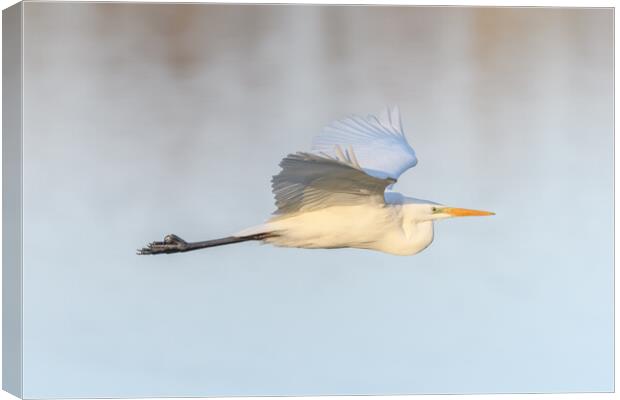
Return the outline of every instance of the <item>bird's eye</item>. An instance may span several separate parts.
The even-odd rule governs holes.
[[[437,211],[437,207],[432,207],[432,212],[436,212]]]

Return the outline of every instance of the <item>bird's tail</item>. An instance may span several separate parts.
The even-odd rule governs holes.
[[[184,252],[213,247],[249,241],[261,241],[274,236],[272,232],[263,232],[237,236],[231,236],[218,239],[196,242],[187,242],[176,235],[172,234],[166,235],[163,241],[159,242],[150,242],[147,246],[137,250],[137,254],[142,255],[169,254],[173,253]]]

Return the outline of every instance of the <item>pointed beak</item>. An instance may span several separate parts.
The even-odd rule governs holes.
[[[489,216],[496,214],[492,212],[476,210],[460,208],[445,207],[441,211],[454,217],[477,216]]]

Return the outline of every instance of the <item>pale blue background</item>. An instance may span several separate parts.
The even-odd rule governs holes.
[[[24,204],[24,394],[28,397],[255,395],[601,391],[613,391],[612,108],[612,11],[608,9],[500,9],[466,8],[64,4],[25,3]],[[410,195],[457,206],[493,210],[497,217],[441,221],[433,245],[415,257],[400,257],[367,251],[281,249],[249,243],[174,256],[137,257],[134,249],[171,231],[191,241],[218,238],[263,221],[273,209],[269,180],[282,156],[308,147],[323,125],[346,114],[375,112],[387,104],[400,104],[407,136],[419,155],[419,165],[401,178],[397,188]]]

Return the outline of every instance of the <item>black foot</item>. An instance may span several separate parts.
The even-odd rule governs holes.
[[[188,243],[182,239],[178,236],[173,234],[167,234],[162,242],[157,242],[157,241],[149,243],[147,246],[137,250],[137,255],[144,255],[167,254],[181,252],[188,250]]]

